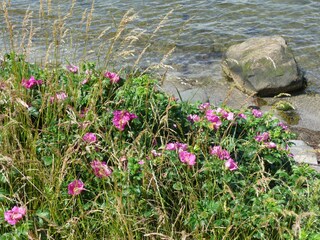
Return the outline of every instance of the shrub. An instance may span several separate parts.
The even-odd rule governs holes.
[[[196,103],[180,102],[159,90],[156,80],[147,75],[139,76],[121,75],[96,68],[94,63],[84,63],[79,67],[72,65],[65,68],[47,69],[25,62],[23,56],[7,54],[0,70],[1,84],[1,124],[0,139],[2,148],[0,157],[1,165],[0,191],[1,215],[15,206],[27,208],[26,216],[20,216],[14,228],[1,217],[1,239],[27,239],[27,236],[43,239],[139,239],[147,238],[184,239],[315,239],[319,236],[319,174],[307,167],[295,165],[288,147],[293,136],[287,128],[270,114],[248,109],[235,110],[225,106],[213,106],[208,103]],[[28,79],[38,83],[26,88],[25,83]]]

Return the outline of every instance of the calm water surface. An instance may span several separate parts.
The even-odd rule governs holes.
[[[148,0],[95,0],[90,29],[86,28],[86,20],[81,23],[82,18],[90,13],[92,1],[80,1],[76,2],[70,16],[64,20],[63,30],[67,31],[59,43],[60,48],[58,56],[52,50],[49,54],[51,58],[59,56],[60,61],[76,62],[82,59],[92,59],[103,63],[111,43],[110,39],[115,33],[121,18],[131,8],[137,13],[138,17],[128,25],[123,36],[139,36],[138,40],[130,46],[124,37],[120,38],[114,46],[114,50],[111,56],[112,63],[115,68],[119,66],[134,65],[137,57],[147,45],[151,44],[138,66],[142,69],[155,63],[159,63],[164,55],[175,46],[175,50],[164,63],[173,67],[166,73],[169,81],[182,83],[187,86],[214,84],[221,81],[221,71],[219,65],[223,54],[230,45],[241,42],[251,37],[259,36],[282,35],[288,42],[295,54],[297,61],[306,72],[310,85],[309,90],[320,93],[320,0],[197,0],[166,0],[160,1]],[[41,5],[39,1],[12,0],[8,7],[10,19],[15,26],[15,35],[22,37],[21,23],[28,8],[32,13],[32,26],[38,28],[33,38],[32,49],[30,56],[34,61],[44,61],[46,51],[53,40],[52,34],[54,22],[65,17],[71,7],[71,1],[46,1]],[[5,20],[2,13],[0,19],[0,27],[2,35],[0,41],[0,54],[6,52],[9,46],[8,33],[5,28]],[[162,18],[172,10],[174,10],[156,33],[152,35]],[[131,55],[124,57],[118,56],[126,50],[134,50]],[[100,33],[105,30],[105,34],[98,40]]]

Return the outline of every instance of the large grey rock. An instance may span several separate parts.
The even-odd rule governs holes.
[[[274,36],[270,37],[264,37],[252,38],[240,44],[234,45],[229,48],[226,53],[225,59],[222,63],[222,69],[227,78],[233,80],[239,89],[250,94],[256,94],[260,96],[273,96],[285,92],[291,92],[303,88],[305,84],[305,80],[302,72],[299,68],[291,50],[288,47],[285,40],[279,36]]]
[[[299,163],[305,163],[317,166],[318,164],[317,157],[314,149],[306,144],[304,141],[300,140],[291,140],[295,145],[290,147],[290,150],[293,155],[295,161]]]

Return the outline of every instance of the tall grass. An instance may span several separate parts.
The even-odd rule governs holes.
[[[23,31],[16,32],[17,26],[10,21],[10,2],[3,1],[2,7],[8,35],[5,35],[8,48],[0,67],[0,140],[1,144],[0,159],[0,239],[315,239],[319,238],[319,213],[320,187],[319,174],[308,167],[295,165],[288,149],[292,135],[289,131],[269,114],[261,115],[248,109],[235,110],[225,106],[202,105],[180,102],[159,90],[158,81],[146,74],[138,74],[135,68],[128,72],[120,66],[113,65],[115,57],[124,58],[129,54],[134,54],[134,42],[145,34],[142,30],[126,30],[126,26],[135,19],[136,15],[132,9],[126,13],[113,33],[108,34],[109,26],[92,37],[90,30],[94,9],[94,3],[83,13],[79,26],[85,28],[86,35],[85,42],[94,37],[102,43],[95,51],[104,64],[86,61],[86,56],[92,50],[88,44],[83,50],[83,57],[77,63],[80,69],[64,67],[61,60],[65,42],[72,45],[74,40],[66,23],[73,15],[75,1],[71,2],[70,7],[64,16],[60,15],[52,21],[45,34],[47,50],[43,60],[35,64],[29,61],[35,34],[42,31],[52,13],[54,3],[40,1],[40,30],[31,20],[34,13],[27,11],[22,26]],[[14,206],[24,207],[28,212],[12,226],[2,217]],[[150,41],[131,64],[136,68],[146,50],[152,49],[152,40],[167,19],[168,14],[149,37]],[[105,176],[101,179],[91,164],[95,161],[106,164],[113,174],[107,176],[104,167],[99,172]],[[73,180],[82,180],[85,189],[77,194],[68,191]],[[120,120],[126,123],[121,130],[115,117],[115,111],[123,111]],[[28,88],[24,83],[33,77],[42,81]],[[120,79],[113,78],[105,72],[114,69],[119,71]],[[213,146],[225,149],[224,156],[214,153]],[[170,48],[159,65],[165,67],[165,60],[174,49]],[[231,159],[237,165],[232,167],[226,163]],[[259,140],[262,134],[268,135],[267,139]],[[88,133],[95,137],[86,139]],[[182,157],[182,151],[188,158]]]

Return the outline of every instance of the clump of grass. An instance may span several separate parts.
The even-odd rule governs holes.
[[[1,129],[0,133],[1,149],[1,215],[8,214],[13,206],[24,207],[27,211],[13,227],[1,218],[1,233],[4,238],[63,239],[141,239],[145,238],[184,239],[317,239],[319,230],[319,175],[307,166],[295,166],[287,148],[293,135],[277,120],[273,120],[271,115],[248,109],[235,110],[225,106],[214,106],[207,104],[180,102],[158,90],[157,81],[146,75],[136,77],[131,74],[119,76],[96,67],[94,63],[86,62],[79,67],[73,66],[52,69],[42,68],[24,61],[24,57],[13,53],[6,55],[1,67]]]

